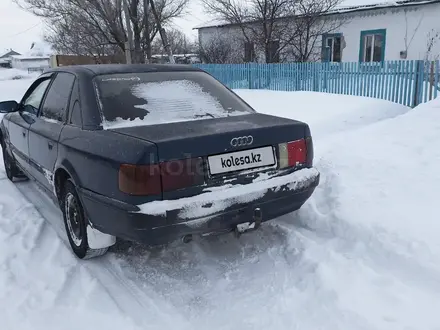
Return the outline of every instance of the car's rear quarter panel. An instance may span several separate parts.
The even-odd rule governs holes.
[[[120,164],[140,164],[157,163],[157,149],[154,144],[103,130],[97,131],[89,131],[71,126],[65,126],[61,134],[59,143],[58,168],[64,168],[73,178],[78,186],[104,196],[135,205],[145,203],[152,200],[162,199],[162,195],[152,196],[131,196],[121,192],[118,185],[119,171]]]

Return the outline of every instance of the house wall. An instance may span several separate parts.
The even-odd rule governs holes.
[[[407,30],[408,36],[408,46],[407,60],[414,60],[425,59],[427,48],[428,35],[433,28],[440,32],[440,3],[421,6],[379,9],[364,12],[350,13],[347,17],[348,21],[337,31],[343,34],[346,43],[346,47],[342,53],[342,61],[348,62],[359,61],[360,39],[361,31],[367,30],[386,29],[386,37],[385,60],[400,60],[400,51],[405,50],[405,35]],[[440,56],[440,41],[439,39],[433,53]]]
[[[48,67],[50,62],[49,58],[44,60],[40,59],[35,59],[37,60],[31,59],[22,59],[12,58],[12,60],[11,64],[13,68],[22,69],[22,70],[26,70],[29,68]]]
[[[342,51],[342,61],[347,62],[355,62],[359,61],[359,57],[361,32],[368,30],[386,29],[386,33],[385,60],[401,60],[400,52],[405,50],[405,35],[407,30],[408,47],[406,59],[411,60],[425,59],[427,51],[428,34],[434,29],[440,33],[440,3],[422,5],[390,8],[375,9],[336,15],[331,18],[336,19],[341,18],[341,27],[331,33],[341,33],[344,37],[346,46]],[[199,41],[201,45],[208,43],[213,38],[219,36],[226,38],[231,42],[238,53],[244,54],[243,40],[241,31],[238,27],[230,26],[223,27],[211,27],[199,29]],[[440,38],[433,49],[432,55],[440,57]],[[316,53],[320,54],[322,44],[322,40],[318,40],[316,47]],[[257,57],[259,62],[264,62],[264,54],[257,50]],[[431,56],[431,59],[436,59]]]

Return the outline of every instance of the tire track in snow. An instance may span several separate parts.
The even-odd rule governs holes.
[[[216,328],[231,328],[250,329],[271,327],[278,329],[321,329],[320,324],[326,324],[326,328],[341,328],[344,323],[351,324],[357,329],[374,329],[367,320],[350,311],[342,309],[333,301],[336,294],[332,287],[323,287],[316,261],[305,256],[303,242],[292,233],[277,225],[265,224],[260,230],[237,240],[230,235],[194,241],[190,244],[167,248],[152,252],[135,245],[133,250],[121,255],[121,262],[127,274],[136,277],[133,281],[139,284],[148,281],[157,291],[191,319],[195,329],[206,329],[215,324]],[[288,259],[284,255],[294,256]],[[325,319],[324,323],[317,321]]]
[[[78,262],[89,271],[100,283],[104,289],[113,299],[118,308],[126,314],[133,318],[137,323],[142,324],[148,319],[147,324],[164,324],[168,323],[171,328],[175,322],[179,322],[179,329],[192,328],[181,315],[170,305],[163,301],[162,297],[156,294],[151,289],[148,296],[128,279],[111,263],[111,255],[94,260],[80,261]],[[70,245],[69,245],[62,220],[62,213],[54,204],[51,199],[32,182],[22,183],[15,184],[18,189],[27,200],[32,201],[35,207],[41,215],[51,226],[62,240],[66,248],[70,251]],[[169,315],[173,315],[173,320],[170,321]],[[145,316],[148,311],[148,317]]]

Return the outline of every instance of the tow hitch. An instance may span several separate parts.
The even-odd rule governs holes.
[[[253,221],[251,222],[247,222],[240,224],[237,225],[234,230],[235,237],[239,237],[244,233],[251,231],[257,230],[260,226],[262,222],[262,212],[260,208],[256,208],[255,210],[254,208]]]

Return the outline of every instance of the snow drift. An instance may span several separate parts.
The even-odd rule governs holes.
[[[318,138],[342,131],[350,130],[365,126],[382,120],[396,117],[406,112],[410,109],[399,104],[372,98],[364,98],[353,96],[307,92],[292,92],[270,91],[248,90],[235,90],[239,95],[246,100],[259,112],[303,121],[310,124],[314,139]]]
[[[36,78],[40,74],[36,73],[28,73],[27,71],[13,68],[8,69],[4,68],[0,68],[0,81],[4,81],[13,80],[13,81],[17,80],[28,79],[32,79]]]

